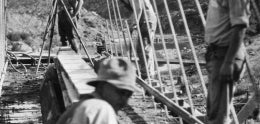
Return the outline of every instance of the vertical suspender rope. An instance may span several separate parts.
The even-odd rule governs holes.
[[[154,9],[157,16],[157,20],[159,28],[160,33],[162,40],[163,47],[166,57],[166,61],[168,69],[168,71],[170,78],[172,89],[173,94],[174,98],[174,101],[178,104],[179,104],[177,95],[176,90],[176,88],[173,80],[173,76],[170,65],[169,58],[169,54],[168,54],[166,45],[165,40],[163,34],[163,32],[161,22],[159,16],[157,5],[155,0],[152,0],[154,5]],[[168,114],[168,110],[166,106],[165,105],[165,109]],[[182,124],[183,122],[183,121],[180,117],[180,123]]]
[[[121,51],[122,56],[124,56],[124,53],[121,40],[120,35],[119,27],[118,22],[116,11],[114,3],[114,0],[110,1],[112,2],[112,9],[113,7],[115,21],[117,30],[117,36]],[[116,42],[116,44],[117,44],[117,43]]]
[[[190,89],[189,91],[189,86],[187,78],[185,71],[185,70],[183,62],[181,55],[179,46],[177,37],[176,36],[175,31],[171,17],[169,10],[168,5],[166,0],[162,0],[164,1],[164,6],[165,4],[168,19],[170,23],[170,26],[174,40],[175,46],[177,50],[178,58],[180,63],[181,69],[183,76],[186,89],[189,101],[191,108],[191,112],[193,116],[194,114],[194,109],[193,102],[191,96]]]
[[[121,14],[119,8],[118,0],[114,0],[116,1],[116,5],[117,9],[120,22],[121,26],[121,30],[124,32],[122,33],[123,35],[125,45],[125,48],[128,49],[126,36],[125,35],[124,30],[124,26],[122,20]],[[131,58],[130,57],[129,52],[128,50],[126,51],[127,57]]]
[[[144,14],[145,20],[148,30],[149,38],[152,49],[152,53],[154,57],[154,61],[153,61],[155,64],[155,66],[157,70],[157,76],[159,80],[160,90],[161,88],[161,93],[165,94],[164,93],[162,80],[161,77],[162,79],[159,69],[158,62],[155,49],[154,44],[154,39],[150,36],[152,36],[151,32],[152,34],[151,29],[153,27],[150,27],[150,23],[149,25],[147,14],[145,10]],[[165,108],[166,115],[168,116],[168,110],[166,106],[164,106]],[[142,4],[142,8],[145,8],[145,6],[146,5]],[[155,30],[156,32],[156,29]]]
[[[130,42],[130,46],[131,48],[129,49],[132,49],[133,53],[135,59],[134,59],[137,70],[138,76],[140,79],[141,77],[140,67],[137,60],[137,57],[134,45],[131,35],[129,28],[129,26],[127,20],[125,20],[126,27],[128,35]],[[145,100],[145,94],[146,93],[142,92],[143,97]],[[143,91],[144,91],[143,87],[142,90]],[[131,59],[131,58],[132,57],[128,58]]]
[[[113,49],[110,37],[109,30],[109,23],[107,19],[106,21],[106,26],[108,35],[108,39],[110,48],[111,56],[113,56]]]
[[[108,50],[107,41],[109,41],[109,36],[107,32],[107,35],[104,36],[105,44],[102,45],[105,47],[105,50],[108,54]],[[107,29],[107,20],[105,20],[106,22],[106,26],[105,26]],[[107,31],[108,33],[108,30]]]
[[[151,82],[150,71],[149,73],[148,65],[144,48],[144,45],[141,32],[140,26],[139,24],[140,20],[138,20],[136,8],[136,4],[135,4],[134,0],[131,0],[132,4],[133,2],[133,8],[132,6],[134,14],[136,23],[137,25],[137,29],[139,36],[138,34],[139,38],[139,41],[141,45],[141,48],[143,56],[145,67],[147,75],[148,80],[148,84],[151,85],[152,85]],[[157,111],[157,107],[155,102],[154,101],[153,95],[152,97],[155,111],[156,109]],[[139,2],[139,7],[143,7],[140,5],[140,1],[142,0],[138,0]],[[139,62],[140,60],[142,58],[139,58]],[[141,4],[143,4],[142,2]]]
[[[114,30],[112,20],[110,8],[109,4],[109,0],[107,0],[107,5],[109,14],[110,24],[111,28],[112,36],[115,46],[115,52],[116,56],[118,56],[117,45],[116,47],[115,41]]]
[[[138,64],[136,52],[134,47],[133,40],[132,40],[129,28],[127,20],[125,20],[125,22],[126,26],[129,39],[130,43],[130,46],[133,52],[134,58],[135,63],[137,68],[139,78],[140,76],[141,78],[141,74],[139,64]]]
[[[195,60],[195,65],[196,65],[200,80],[201,80],[202,87],[204,92],[205,98],[207,95],[207,90],[204,79],[203,78],[203,77],[200,66],[198,60],[195,50],[194,45],[192,41],[190,32],[187,21],[183,8],[182,4],[180,0],[177,0],[179,5],[179,7],[183,20],[187,36],[188,36],[188,40],[191,47],[192,52],[194,60]]]
[[[68,11],[67,8],[64,3],[63,0],[60,0],[60,1],[62,4],[68,17],[69,17],[69,21],[73,27],[73,28],[75,31],[82,46],[83,46],[84,50],[87,55],[92,66],[94,66],[94,64],[85,46],[82,40],[81,39],[81,38],[74,23],[73,22],[71,16]]]
[[[57,8],[56,6],[55,12],[53,17],[54,17],[52,21],[51,29],[50,36],[50,41],[48,53],[48,62],[47,66],[49,66],[50,62],[50,57],[51,47],[53,42],[53,38],[55,26],[56,19],[57,17],[56,18],[57,12]]]
[[[52,22],[53,18],[55,14],[55,11],[57,7],[57,0],[54,0],[53,7],[52,5],[51,15],[50,13],[49,17],[46,27],[43,38],[43,43],[41,48],[40,55],[37,65],[36,71],[36,75],[38,73],[39,67],[41,63],[43,49],[45,45],[46,39],[49,29],[50,25]]]
[[[200,0],[195,0],[195,2],[199,12],[201,20],[202,20],[202,24],[205,26],[206,25],[206,21],[201,7],[199,1]]]
[[[157,19],[159,27],[160,33],[162,40],[163,48],[166,56],[166,60],[168,69],[169,77],[170,75],[170,80],[172,83],[172,88],[175,102],[178,103],[177,94],[175,89],[176,89],[173,79],[173,75],[172,73],[170,64],[169,59],[169,54],[168,54],[166,45],[165,40],[163,34],[163,32],[161,22],[159,18],[159,15],[157,5],[155,0],[153,0],[154,5],[155,9],[155,13],[156,13],[158,18]]]
[[[152,49],[152,53],[154,57],[154,61],[152,62],[154,62],[157,69],[157,72],[160,85],[161,90],[163,91],[162,88],[162,82],[160,73],[158,69],[159,68],[157,58],[155,51],[154,44],[154,40],[151,36],[151,28],[148,21],[147,13],[145,12],[143,12],[145,19],[146,25],[148,29],[148,33],[149,37],[147,38],[149,38]],[[145,8],[145,6],[146,5],[142,4],[142,8]]]
[[[143,57],[146,71],[147,73],[148,80],[148,84],[152,85],[151,84],[150,73],[148,69],[148,65],[147,60],[145,56],[146,54],[145,53],[143,41],[140,27],[139,22],[141,20],[138,20],[137,14],[135,6],[136,6],[134,0],[131,0],[132,4],[133,2],[133,8],[132,6],[133,10],[135,19],[137,25],[137,29],[139,38],[139,40],[142,50]],[[141,59],[143,58],[139,58],[139,62]],[[140,0],[139,1],[140,3]]]

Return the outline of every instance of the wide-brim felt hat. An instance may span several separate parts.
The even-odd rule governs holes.
[[[134,92],[141,92],[141,89],[136,86],[136,74],[135,69],[131,62],[129,60],[121,58],[108,58],[110,59],[105,59],[99,64],[97,74],[98,75],[96,79],[92,80],[87,83],[88,84],[95,87],[100,83],[107,83],[111,84],[116,87],[120,89],[123,89]]]

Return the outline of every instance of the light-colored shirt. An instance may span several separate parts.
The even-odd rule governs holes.
[[[132,0],[130,0],[129,1],[132,8],[135,7],[137,15],[137,16],[138,21],[146,22],[145,16],[143,12],[145,12],[147,17],[147,22],[153,23],[157,23],[157,20],[156,15],[154,11],[151,3],[150,0],[133,0],[135,2],[132,2]],[[136,22],[134,12],[133,13],[130,17],[130,21],[131,25],[136,25]]]
[[[116,113],[110,104],[103,100],[99,98],[95,97],[95,98],[88,99],[80,102],[73,105],[67,110],[65,111],[59,119],[57,123],[58,124],[118,124]]]
[[[250,0],[210,0],[207,15],[207,20],[205,30],[205,41],[210,44],[210,43],[214,43],[215,45],[222,46],[228,46],[229,44],[229,37],[231,33],[231,31],[230,31],[233,26],[242,24],[243,25],[249,26],[249,19],[250,13],[249,6]]]

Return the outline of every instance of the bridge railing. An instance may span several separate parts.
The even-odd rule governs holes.
[[[192,122],[186,116],[195,117],[193,121],[199,121],[196,123],[201,123],[200,121],[196,120],[196,116],[198,116],[198,110],[193,106],[194,100],[193,98],[195,94],[192,94],[193,84],[187,75],[186,71],[185,62],[182,53],[183,49],[180,48],[180,44],[184,42],[188,44],[189,48],[188,48],[192,55],[192,59],[194,66],[195,65],[200,84],[200,89],[204,89],[200,92],[205,100],[207,95],[207,91],[203,75],[201,69],[201,61],[199,61],[196,52],[191,36],[190,30],[183,7],[181,0],[176,0],[179,7],[179,12],[182,18],[186,34],[182,37],[186,37],[183,40],[178,36],[174,25],[172,19],[172,15],[169,8],[167,0],[162,1],[165,8],[166,14],[167,19],[168,17],[168,22],[163,22],[158,17],[157,19],[157,42],[159,38],[162,47],[161,52],[165,56],[162,58],[158,58],[158,49],[154,46],[156,45],[152,39],[151,33],[148,38],[150,39],[153,53],[155,68],[155,79],[158,80],[156,86],[153,86],[152,77],[149,73],[148,68],[146,54],[144,50],[144,45],[142,39],[141,29],[139,25],[137,25],[137,32],[136,36],[130,33],[130,29],[128,20],[121,17],[120,9],[118,4],[119,0],[107,0],[107,4],[109,20],[108,18],[107,23],[107,31],[109,36],[106,39],[105,45],[107,52],[111,54],[111,56],[117,56],[126,57],[133,60],[135,64],[138,71],[139,80],[141,76],[140,67],[138,63],[139,59],[144,59],[145,67],[147,74],[148,79],[145,83],[152,87],[154,87],[149,90],[143,86],[145,90],[151,91],[152,94],[156,96],[156,94],[153,89],[157,89],[164,96],[169,96],[170,93],[172,97],[167,97],[175,103],[177,108],[182,106],[177,102],[180,98],[177,94],[178,89],[175,83],[175,77],[181,76],[182,81],[181,85],[185,86],[186,97],[183,101],[188,101],[189,111],[191,112],[183,112],[184,114],[177,114],[187,122]],[[142,50],[143,58],[138,58],[137,56],[136,49],[133,42],[135,36],[138,37]],[[198,0],[195,0],[196,4],[199,11],[197,12],[201,15],[202,25],[204,25],[205,21],[203,13],[200,5]],[[170,27],[170,34],[164,34],[162,23],[167,23]],[[160,17],[157,6],[156,0],[150,0],[152,4],[156,14],[156,16]],[[162,63],[158,62],[163,59],[166,69],[167,75],[163,75],[160,67]],[[171,88],[165,88],[169,91],[162,90],[166,87],[164,78],[167,76],[171,85]],[[170,58],[175,58],[176,63],[180,69],[174,70],[172,67],[172,59]],[[136,24],[139,24],[139,20],[137,18],[136,8],[133,7],[134,18]],[[129,0],[135,7],[136,1],[132,0]],[[144,12],[144,16],[147,23],[148,19],[146,13]],[[147,25],[148,31],[152,31],[150,25]],[[167,43],[171,43],[174,47],[170,48]],[[140,85],[144,85],[142,80],[138,82]],[[168,112],[167,107],[172,107],[165,105],[165,111]],[[173,71],[177,71],[181,74],[176,75]],[[164,99],[164,104],[167,104],[167,100]],[[133,55],[130,55],[129,51],[131,50]],[[166,44],[166,39],[171,39],[167,42]],[[182,109],[178,110],[182,111]],[[185,115],[188,113],[189,115]]]

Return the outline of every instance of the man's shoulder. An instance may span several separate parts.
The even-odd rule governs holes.
[[[112,107],[109,103],[104,100],[96,98],[93,98],[89,99],[82,101],[81,106],[90,107],[91,105],[91,108],[112,108]]]
[[[90,113],[88,114],[92,115],[107,116],[112,117],[116,116],[116,113],[113,108],[109,103],[104,100],[96,98],[91,98],[93,99],[84,100],[84,101],[80,103],[80,107],[78,108],[83,109],[84,109],[85,113]]]

